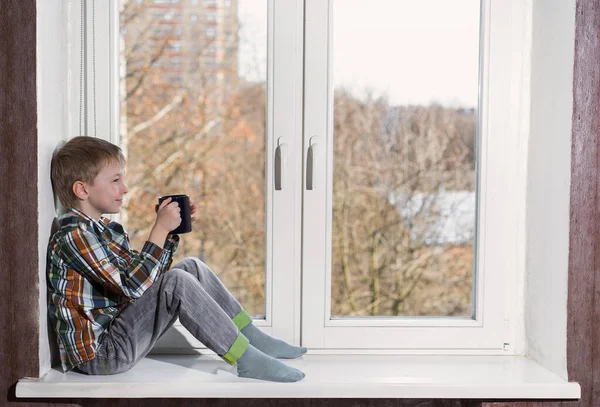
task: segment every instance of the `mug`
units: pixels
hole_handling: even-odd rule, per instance
[[[192,228],[191,215],[190,200],[188,195],[182,194],[177,194],[175,195],[167,195],[159,197],[158,201],[159,205],[167,198],[172,198],[172,202],[177,202],[180,208],[181,224],[175,229],[169,233],[176,234],[180,234],[187,233],[191,232]]]

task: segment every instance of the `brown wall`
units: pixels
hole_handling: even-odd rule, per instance
[[[599,160],[600,149],[598,145],[600,130],[600,4],[597,0],[579,0],[577,3],[573,94],[571,190],[569,267],[567,361],[570,380],[579,382],[582,388],[581,406],[599,405],[600,401],[600,298],[600,240]]]
[[[0,0],[0,199],[0,319],[0,361],[0,384],[5,394],[0,396],[0,404],[41,406],[45,404],[94,406],[107,405],[133,406],[152,405],[271,406],[282,405],[302,407],[315,406],[462,406],[479,405],[482,401],[440,400],[155,400],[14,400],[14,385],[19,378],[38,375],[38,281],[37,178],[36,51],[36,0]],[[598,163],[600,151],[597,138],[600,132],[600,4],[597,0],[577,0],[574,82],[570,248],[569,265],[568,337],[567,345],[569,377],[583,386],[581,402],[482,402],[486,406],[600,406],[600,338],[600,295],[600,281],[597,289],[594,280],[600,276],[600,220],[598,192]]]
[[[38,302],[37,157],[36,48],[36,23],[35,0],[2,0],[0,5],[0,204],[0,328],[0,381],[6,392],[21,376],[38,376]]]

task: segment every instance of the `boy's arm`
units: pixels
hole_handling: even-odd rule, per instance
[[[163,265],[162,271],[165,272],[170,269],[171,265],[172,265],[174,253],[176,252],[179,243],[180,237],[176,234],[169,234],[164,242],[163,251],[158,261]]]
[[[163,250],[158,260],[163,266],[162,271],[164,272],[170,269],[173,259],[175,253],[178,247],[180,239],[178,234],[169,234],[165,242],[164,243]],[[131,257],[140,253],[135,249],[130,246],[131,243],[128,235],[124,232],[125,234]]]
[[[173,261],[173,257],[178,247],[179,241],[179,235],[175,234],[169,234],[163,248],[163,255],[161,261],[164,265],[163,271],[167,271],[170,268]]]
[[[155,223],[151,230],[148,240],[149,241],[160,247],[163,247],[169,234],[169,231],[163,228]]]
[[[73,265],[76,270],[86,277],[101,284],[112,291],[132,299],[139,298],[152,284],[164,266],[159,260],[164,250],[152,242],[147,241],[141,251],[132,253],[131,263],[123,267],[112,264],[109,257],[107,244],[99,239],[97,235],[87,230],[77,228],[64,236],[61,246],[62,251],[68,262]]]

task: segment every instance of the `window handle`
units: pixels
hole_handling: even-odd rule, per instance
[[[287,145],[284,141],[284,137],[280,137],[277,141],[278,145],[275,152],[275,190],[283,190],[284,185],[287,162]]]
[[[312,190],[316,189],[317,185],[316,178],[318,171],[318,137],[314,136],[316,137],[311,137],[307,155],[307,190]]]

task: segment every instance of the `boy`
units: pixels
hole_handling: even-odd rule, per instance
[[[306,352],[306,348],[293,346],[265,334],[253,325],[250,317],[209,268],[197,258],[187,258],[171,267],[173,255],[178,246],[179,236],[170,234],[181,222],[179,205],[167,198],[157,209],[156,220],[147,241],[139,252],[130,248],[128,236],[121,225],[101,216],[105,213],[118,213],[128,190],[123,180],[125,160],[120,148],[106,141],[90,137],[75,137],[59,149],[52,158],[51,173],[53,188],[67,212],[58,219],[60,228],[51,239],[48,250],[48,266],[49,316],[57,334],[63,371],[74,369],[87,374],[113,374],[127,371],[145,356],[164,332],[170,328],[177,318],[199,340],[231,364],[237,363],[238,376],[281,382],[294,382],[303,379],[304,373],[281,362],[275,358],[298,358]],[[195,214],[196,206],[191,204],[191,214]]]

